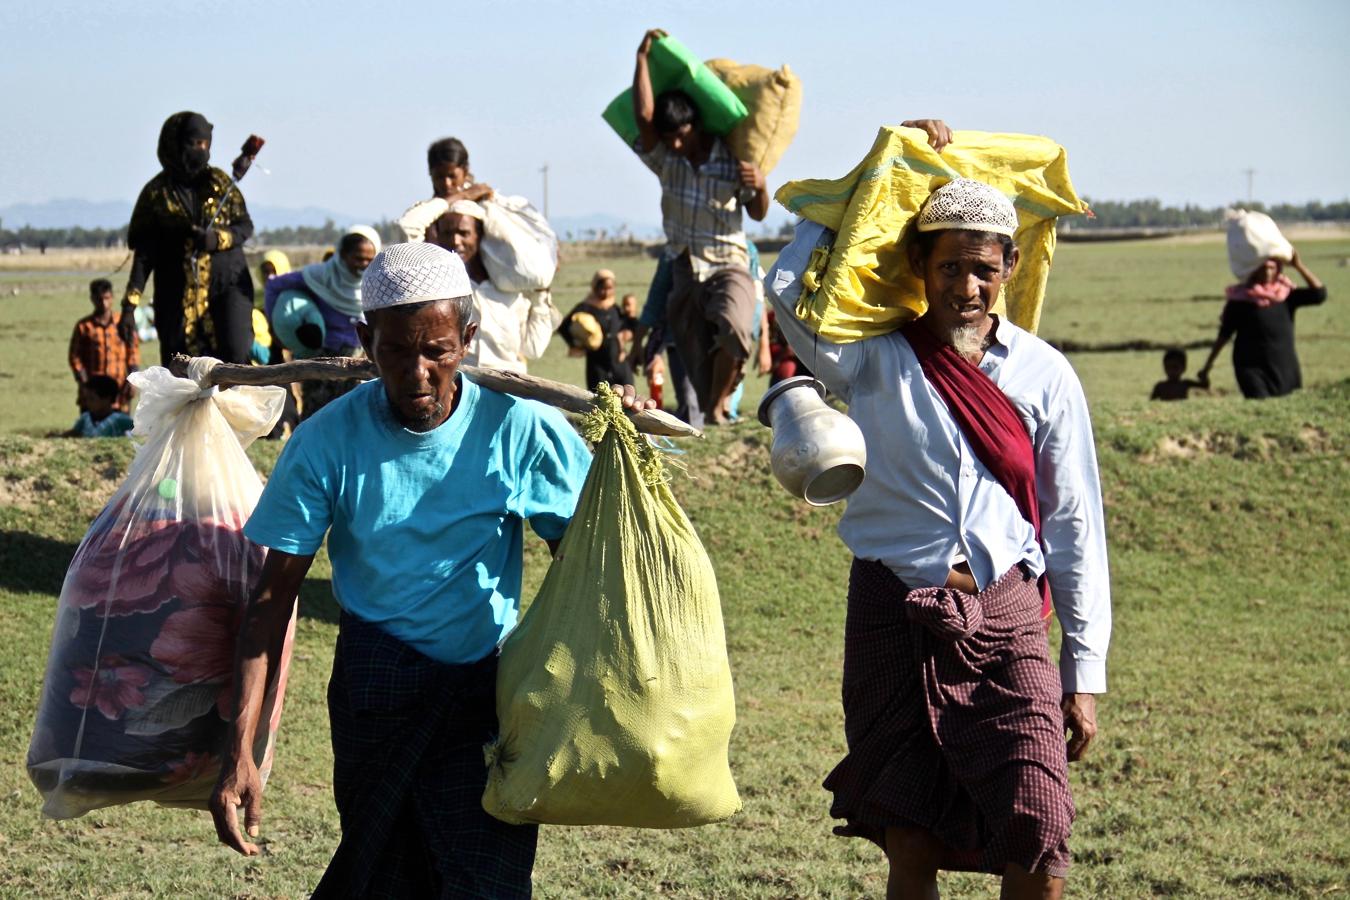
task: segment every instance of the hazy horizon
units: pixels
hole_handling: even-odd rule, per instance
[[[216,13],[185,16],[166,0],[147,0],[133,7],[55,0],[0,10],[9,48],[0,65],[10,89],[0,97],[6,132],[0,140],[0,208],[72,198],[128,204],[158,168],[153,150],[162,119],[181,108],[200,110],[215,124],[214,164],[225,166],[250,131],[269,141],[243,187],[250,206],[327,209],[351,217],[391,218],[428,193],[424,156],[429,141],[453,133],[468,144],[476,176],[505,192],[526,195],[542,207],[541,166],[549,165],[549,214],[562,219],[603,215],[638,224],[660,222],[657,181],[601,121],[599,112],[631,79],[634,51],[646,26],[663,26],[702,56],[792,67],[805,84],[801,131],[769,182],[844,175],[866,153],[879,126],[915,116],[942,116],[955,128],[1047,134],[1066,146],[1077,191],[1096,200],[1158,199],[1166,205],[1218,206],[1246,199],[1248,169],[1255,169],[1253,197],[1267,204],[1349,198],[1350,58],[1341,47],[1350,29],[1350,4],[1307,0],[1279,9],[1253,2],[1229,3],[1216,15],[1197,4],[1145,2],[1117,10],[1050,2],[1032,11],[1002,3],[965,3],[958,18],[915,6],[770,4],[653,3],[640,10],[616,2],[528,3],[457,9],[423,2],[371,7],[348,3],[271,5],[242,0]]]

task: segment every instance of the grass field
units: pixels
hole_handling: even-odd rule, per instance
[[[1350,890],[1350,573],[1345,551],[1350,534],[1350,329],[1339,308],[1350,294],[1350,240],[1300,243],[1301,254],[1331,288],[1328,306],[1299,313],[1299,348],[1308,389],[1290,398],[1257,404],[1237,398],[1226,355],[1212,397],[1179,404],[1149,404],[1144,398],[1161,373],[1160,353],[1073,353],[1093,407],[1106,496],[1116,623],[1111,656],[1111,691],[1099,706],[1102,734],[1091,758],[1071,768],[1078,806],[1070,893],[1080,897],[1203,897],[1338,896]],[[131,455],[130,443],[47,440],[39,436],[74,419],[73,390],[63,359],[70,326],[83,311],[88,271],[0,272],[0,613],[6,624],[0,671],[0,897],[299,897],[312,887],[337,841],[324,696],[335,630],[326,559],[321,557],[304,592],[292,679],[263,821],[268,854],[247,862],[217,846],[206,814],[141,806],[102,810],[71,822],[44,821],[23,764],[61,579],[88,522],[113,490]],[[865,897],[883,892],[885,863],[872,846],[831,836],[827,796],[818,784],[844,750],[839,694],[847,553],[833,533],[839,510],[813,510],[790,500],[767,475],[767,431],[747,422],[687,445],[690,478],[677,477],[674,489],[701,533],[718,572],[737,694],[738,721],[730,754],[746,809],[725,824],[673,833],[595,828],[544,828],[535,879],[541,897]],[[1186,343],[1211,339],[1226,271],[1218,242],[1061,246],[1041,334],[1090,345],[1133,340]],[[943,878],[945,897],[994,897],[994,880],[954,874]],[[564,268],[559,306],[579,298],[595,259]],[[555,347],[534,372],[577,381],[582,366]],[[644,284],[652,265],[636,258],[613,261],[623,291]],[[527,554],[527,597],[543,575],[544,554],[534,545]],[[279,447],[260,443],[249,454],[266,474]],[[764,382],[751,380],[751,403]]]

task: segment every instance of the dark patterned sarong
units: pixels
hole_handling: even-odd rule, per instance
[[[425,898],[529,898],[538,827],[510,825],[489,816],[480,805],[487,775],[483,746],[496,735],[495,691],[496,654],[468,666],[437,663],[379,628],[343,613],[328,695],[334,755],[334,792],[342,826],[343,838],[313,897],[318,898],[356,897]]]
[[[1069,865],[1067,840],[1074,814],[1067,778],[1067,760],[1058,671],[1050,661],[1037,583],[1016,566],[978,595],[934,587],[911,591],[882,563],[855,559],[851,572],[846,623],[843,699],[848,753],[823,783],[834,795],[831,814],[848,822],[835,833],[869,838],[883,847],[886,827],[917,827],[931,832],[945,847],[942,868],[1000,873],[1012,862],[1030,871],[1064,877]]]

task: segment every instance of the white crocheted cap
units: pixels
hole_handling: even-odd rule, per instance
[[[957,178],[940,187],[930,195],[919,215],[916,227],[921,232],[956,229],[988,232],[1014,237],[1018,224],[1017,213],[1011,201],[1000,191],[982,182],[965,178]]]
[[[464,264],[456,254],[433,244],[425,243],[402,243],[389,245],[375,257],[362,276],[362,309],[366,312],[392,306],[412,304],[471,295],[471,286]]]

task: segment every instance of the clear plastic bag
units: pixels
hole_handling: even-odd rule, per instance
[[[523,197],[495,196],[482,204],[485,214],[483,239],[480,248],[492,284],[500,291],[521,293],[548,289],[551,285],[558,266],[558,242],[555,234],[542,214]]]
[[[159,366],[129,377],[140,393],[133,436],[144,438],[126,478],[79,544],[62,587],[44,684],[27,760],[29,776],[45,797],[44,814],[56,818],[73,818],[100,807],[151,799],[164,805],[204,808],[217,777],[233,704],[232,673],[240,615],[261,570],[265,551],[241,534],[263,487],[243,448],[273,427],[283,408],[284,388],[244,387],[223,391],[198,387],[214,360],[193,360],[193,378],[178,378]],[[292,619],[275,683],[270,684],[254,753],[265,778],[281,710],[294,630]]]

